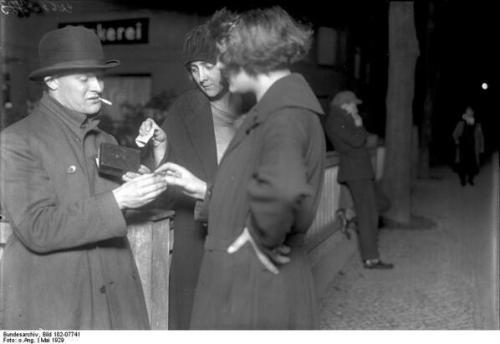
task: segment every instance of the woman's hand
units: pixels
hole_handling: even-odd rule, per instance
[[[256,255],[259,260],[267,270],[275,274],[279,273],[278,265],[282,265],[290,262],[290,258],[288,256],[291,251],[290,247],[285,245],[281,245],[272,250],[266,249],[262,247],[259,247],[255,241],[252,237],[247,227],[245,227],[243,231],[233,243],[228,247],[227,252],[231,254],[236,252],[248,242],[250,243]]]
[[[141,142],[144,146],[150,139],[154,148],[162,145],[166,145],[167,141],[167,136],[164,130],[159,127],[153,119],[148,118],[142,122],[139,128],[139,135],[135,142],[137,143]]]
[[[157,125],[153,119],[148,118],[142,122],[139,128],[139,135],[136,139],[136,144],[140,147],[144,147],[150,140],[153,148],[153,155],[156,167],[163,159],[167,151],[168,142],[167,139],[167,135],[165,131]]]
[[[153,174],[162,175],[170,186],[176,186],[180,188],[184,194],[197,199],[204,199],[206,193],[207,187],[207,183],[197,177],[185,168],[177,164],[168,162],[158,167]]]

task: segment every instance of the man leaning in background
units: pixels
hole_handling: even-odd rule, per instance
[[[339,154],[339,161],[338,182],[346,184],[352,196],[358,224],[358,237],[360,252],[364,268],[371,269],[393,269],[393,264],[383,262],[380,258],[378,247],[378,213],[375,186],[375,177],[367,144],[368,133],[363,126],[363,121],[358,112],[358,105],[363,102],[351,91],[345,90],[336,94],[332,99],[325,127],[326,132],[335,149]]]

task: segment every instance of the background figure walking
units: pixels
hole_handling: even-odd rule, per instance
[[[461,185],[465,186],[467,182],[471,185],[474,185],[474,177],[479,173],[480,161],[480,157],[484,150],[484,138],[481,124],[476,120],[474,111],[471,106],[467,106],[463,115],[456,125],[452,135],[455,143],[455,162],[458,174],[459,174]]]

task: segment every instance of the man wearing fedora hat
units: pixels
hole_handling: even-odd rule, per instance
[[[330,103],[330,110],[326,121],[325,128],[328,137],[339,154],[338,182],[346,184],[351,193],[357,218],[358,237],[361,256],[364,267],[368,269],[392,269],[393,265],[380,260],[378,248],[378,216],[376,196],[374,174],[369,151],[367,145],[368,132],[364,129],[362,117],[358,114],[358,105],[363,103],[351,90],[344,90],[337,93]]]
[[[30,78],[44,82],[45,91],[39,104],[32,114],[7,128],[1,134],[1,205],[14,231],[3,253],[3,304],[4,316],[2,329],[120,329],[125,330],[150,329],[140,280],[126,235],[127,229],[124,214],[127,209],[140,207],[150,202],[167,188],[163,178],[148,173],[125,183],[109,179],[99,174],[96,163],[97,147],[103,142],[116,143],[114,138],[97,127],[99,120],[98,114],[102,105],[100,97],[103,90],[102,71],[120,64],[115,60],[105,60],[100,40],[91,30],[81,27],[69,26],[46,33],[39,43],[40,67],[30,74]]]

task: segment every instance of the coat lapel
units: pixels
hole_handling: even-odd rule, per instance
[[[217,156],[215,138],[212,116],[208,100],[206,102],[194,103],[183,118],[185,126],[189,136],[192,145],[202,164],[205,175],[211,181],[217,168]]]
[[[35,113],[35,121],[39,123],[39,128],[45,128],[47,135],[40,135],[39,138],[43,143],[49,143],[54,150],[54,154],[58,157],[55,161],[57,162],[59,168],[67,173],[72,173],[71,170],[76,169],[83,171],[82,175],[79,173],[75,175],[86,177],[78,180],[82,187],[82,193],[86,193],[90,188],[86,172],[87,170],[86,161],[82,151],[81,143],[75,139],[79,137],[69,124],[64,122],[64,114],[55,115],[56,109],[47,108],[43,102],[39,109],[39,112]],[[61,139],[62,135],[66,138],[63,142]]]
[[[224,160],[224,158],[230,154],[232,150],[234,150],[249,134],[254,128],[258,126],[261,121],[263,120],[262,116],[258,116],[258,111],[255,109],[248,114],[245,120],[236,132],[234,136],[226,150],[222,159],[220,163],[221,165]]]
[[[97,122],[88,130],[93,132],[87,140],[93,140],[93,142],[87,141],[91,147],[83,148],[81,141],[76,140],[77,137],[84,139],[83,131],[80,135],[66,123],[62,120],[64,117],[57,116],[47,108],[42,106],[35,115],[35,121],[39,124],[39,128],[44,128],[44,135],[40,135],[39,138],[42,142],[49,143],[54,149],[54,154],[58,157],[55,161],[59,169],[71,176],[72,183],[71,187],[78,189],[79,198],[87,194],[91,195],[116,188],[117,182],[104,176],[100,176],[97,171],[96,156],[95,151],[101,142],[109,142],[116,143],[111,136],[106,134],[96,127]],[[61,135],[65,136],[67,140],[61,141]],[[78,170],[83,171],[80,173],[74,173]]]

